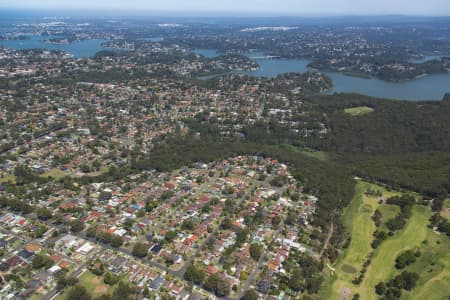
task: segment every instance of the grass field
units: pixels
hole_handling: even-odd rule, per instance
[[[348,108],[344,110],[344,112],[352,116],[359,116],[368,114],[374,111],[374,109],[366,106],[362,106],[360,107]]]
[[[378,207],[378,209],[382,215],[381,222],[382,220],[382,228],[388,231],[385,225],[385,223],[389,220],[393,218],[400,212],[400,208],[398,206],[394,205],[384,204],[380,204]]]
[[[114,288],[103,283],[103,277],[99,277],[94,274],[88,270],[82,274],[79,278],[79,284],[85,287],[88,292],[93,296],[93,298],[100,296],[104,294],[111,294]],[[54,298],[56,300],[71,300],[67,299],[67,295],[70,288],[67,288],[63,293]]]
[[[94,177],[97,176],[101,175],[108,172],[109,170],[110,169],[106,166],[102,166],[99,171],[95,172],[87,173],[86,176]]]
[[[427,227],[428,220],[432,213],[428,207],[414,206],[412,215],[404,229],[398,232],[384,242],[376,251],[371,263],[368,268],[363,281],[360,285],[353,285],[352,280],[358,275],[367,256],[372,250],[370,244],[373,239],[372,235],[375,230],[375,226],[371,218],[373,211],[378,208],[382,215],[383,224],[399,212],[399,207],[383,204],[378,204],[377,198],[364,195],[364,191],[369,187],[378,189],[383,193],[383,197],[390,197],[397,193],[360,181],[356,187],[355,197],[349,207],[345,209],[342,220],[347,229],[351,232],[351,243],[334,265],[336,273],[329,277],[322,290],[321,299],[351,299],[355,293],[359,293],[362,299],[378,299],[374,291],[374,286],[381,281],[386,281],[400,272],[395,269],[395,259],[400,252],[413,248],[420,247],[422,254],[415,263],[405,269],[420,274],[418,285],[412,292],[403,291],[402,299],[447,299],[450,294],[450,240],[444,235],[437,234]]]
[[[323,151],[319,151],[311,149],[293,146],[294,145],[286,145],[288,144],[280,146],[280,147],[284,147],[289,148],[289,149],[303,154],[307,156],[315,158],[319,160],[324,161],[328,160],[330,157],[329,153]]]
[[[71,172],[67,172],[63,171],[58,168],[54,168],[42,174],[41,176],[46,178],[48,177],[52,177],[52,178],[57,180],[66,177],[66,176],[77,177],[77,172],[75,171]],[[102,166],[99,171],[96,172],[92,172],[88,173],[82,175],[84,176],[94,177],[108,172],[109,168],[106,166]]]
[[[63,178],[67,176],[70,176],[71,174],[70,172],[66,172],[61,170],[57,168],[54,168],[42,174],[41,176],[46,178],[49,177],[53,178],[54,179],[59,179]]]

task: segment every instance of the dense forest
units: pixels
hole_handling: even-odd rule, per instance
[[[441,102],[420,102],[383,100],[355,94],[338,94],[331,96],[317,96],[309,99],[310,110],[321,112],[325,115],[324,121],[329,131],[325,137],[313,137],[304,141],[307,146],[315,149],[334,153],[333,157],[335,161],[352,169],[355,175],[384,183],[396,188],[406,188],[433,197],[445,190],[450,191],[450,98],[447,94]],[[352,115],[344,112],[346,108],[363,107],[371,107],[374,111],[361,115]]]
[[[337,94],[330,96],[316,96],[308,99],[309,109],[326,116],[324,120],[329,132],[325,138],[314,137],[306,141],[309,146],[327,151],[340,152],[367,153],[375,154],[429,151],[450,151],[450,101],[447,96],[443,101],[435,102],[394,101],[377,99],[355,94]],[[345,113],[344,109],[362,106],[373,108],[373,112],[358,116]]]
[[[450,153],[446,152],[411,152],[402,154],[377,155],[340,153],[334,157],[340,163],[352,169],[355,175],[377,182],[383,183],[396,189],[402,188],[415,191],[423,195],[434,197],[444,191],[448,192],[450,189]]]
[[[305,113],[299,114],[298,118],[305,124],[322,122],[327,130],[326,134],[316,133],[306,137],[300,137],[286,125],[275,122],[258,122],[242,130],[246,140],[256,143],[275,145],[287,144],[326,152],[329,159],[343,168],[351,169],[355,176],[386,184],[394,188],[405,188],[433,197],[445,190],[450,192],[450,97],[446,96],[441,102],[419,102],[383,100],[355,94],[337,94],[322,96],[314,96],[307,99],[304,104]],[[346,109],[365,107],[371,109],[366,114],[354,115],[345,112]]]

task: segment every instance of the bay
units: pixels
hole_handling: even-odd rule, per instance
[[[374,78],[370,79],[350,76],[337,72],[323,72],[332,79],[334,87],[326,93],[357,93],[379,98],[418,101],[437,100],[441,100],[446,93],[450,91],[450,74],[445,73],[441,74],[435,74],[408,81],[396,82],[389,82]],[[311,70],[307,66],[311,60],[305,59],[267,59],[265,54],[261,52],[243,53],[250,58],[254,59],[260,66],[259,70],[242,72],[245,74],[258,77],[267,77],[272,78],[284,73],[291,72],[305,72]],[[201,52],[196,52],[200,54],[205,53],[213,56],[207,57],[214,57],[215,50],[210,50],[202,49]]]
[[[39,49],[58,50],[65,51],[71,53],[74,57],[79,58],[92,57],[95,53],[104,49],[101,44],[105,41],[101,39],[94,39],[78,41],[67,44],[44,43],[44,41],[53,38],[62,36],[38,36],[34,35],[29,37],[29,39],[23,40],[0,40],[0,44],[6,48],[17,49]]]

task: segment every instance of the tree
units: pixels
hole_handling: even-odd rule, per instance
[[[387,298],[389,294],[398,294],[398,291],[401,295],[401,289],[411,290],[415,287],[417,282],[419,278],[418,274],[413,272],[403,271],[403,272],[387,282],[386,287],[387,285],[388,289],[385,294]]]
[[[376,209],[372,217],[372,219],[377,227],[379,227],[381,224],[382,216],[381,212],[377,209]]]
[[[281,187],[288,182],[286,177],[281,175],[277,175],[277,176],[273,178],[270,182],[270,184],[277,187]]]
[[[225,202],[225,204],[224,211],[228,213],[232,213],[234,210],[234,201],[230,199],[227,199]]]
[[[111,285],[111,286],[115,284],[119,281],[119,277],[110,272],[107,272],[104,276],[104,280],[105,284]]]
[[[123,238],[117,235],[112,235],[111,240],[111,246],[117,248],[122,246],[124,242]]]
[[[64,276],[62,276],[57,279],[57,285],[56,287],[58,291],[59,291],[65,288],[67,284],[66,279]]]
[[[227,230],[231,228],[232,227],[232,223],[231,219],[227,217],[227,218],[224,219],[221,225],[222,229]]]
[[[310,278],[307,278],[306,283],[306,289],[307,289],[309,293],[313,294],[318,292],[324,279],[323,278],[323,277],[319,275],[316,275]]]
[[[299,291],[301,290],[303,286],[302,282],[303,278],[300,268],[296,267],[293,271],[288,283],[289,288],[295,291]]]
[[[184,221],[183,222],[181,228],[184,230],[191,230],[191,231],[195,229],[197,225],[197,223],[191,218],[189,219],[188,219]]]
[[[402,279],[403,283],[402,287],[407,290],[409,291],[413,289],[416,285],[417,282],[419,278],[419,275],[416,273],[403,271],[399,276],[401,276],[401,281]]]
[[[146,212],[152,212],[157,205],[157,202],[155,201],[147,201],[145,207]]]
[[[132,286],[128,284],[121,281],[120,280],[117,287],[114,291],[112,295],[112,299],[115,300],[125,300],[130,299],[130,295],[134,294],[135,292],[135,288]]]
[[[206,275],[204,271],[201,267],[198,267],[193,264],[192,264],[188,266],[184,275],[184,278],[188,281],[193,282],[197,284],[202,284],[205,279]]]
[[[68,278],[64,276],[60,276],[57,281],[57,289],[60,290],[64,289],[67,286],[73,286],[77,284],[78,283],[78,279],[76,278],[71,278],[73,277]]]
[[[99,171],[102,165],[101,165],[100,161],[96,160],[94,162],[93,160],[92,167],[95,171]]]
[[[102,230],[98,230],[95,235],[96,239],[102,242],[106,243],[110,243],[112,240],[112,238],[113,236],[107,232]]]
[[[247,228],[243,228],[237,232],[236,239],[236,246],[240,246],[239,247],[246,242],[247,239],[249,234],[249,229]]]
[[[90,271],[94,274],[98,276],[100,276],[104,274],[105,268],[104,264],[102,263],[98,260],[96,260],[96,261],[92,267],[91,266]]]
[[[297,217],[298,216],[295,212],[291,210],[291,211],[288,212],[288,215],[286,219],[286,223],[289,225],[294,225],[296,223]]]
[[[174,196],[174,192],[170,190],[167,190],[163,192],[161,196],[161,200],[167,200]]]
[[[77,220],[72,221],[70,224],[70,228],[72,232],[79,232],[83,230],[85,226],[83,222],[82,221],[77,219]]]
[[[292,200],[296,202],[300,199],[300,194],[296,192],[295,192],[290,195],[291,199]]]
[[[138,242],[136,243],[135,243],[132,250],[132,254],[137,257],[142,258],[147,256],[148,252],[148,248],[145,244]]]
[[[34,269],[38,269],[44,267],[49,261],[48,257],[45,256],[40,254],[36,254],[38,255],[35,255],[32,261],[32,266]]]
[[[86,231],[86,235],[89,237],[96,237],[97,231],[97,227],[98,226],[92,225],[88,227]]]
[[[123,224],[124,229],[129,230],[133,227],[135,221],[131,218],[126,218]]]
[[[262,255],[264,251],[264,247],[262,245],[255,243],[254,243],[250,245],[250,256],[256,261],[258,261],[261,256]]]
[[[93,299],[95,300],[112,300],[112,296],[111,296],[107,294],[104,294],[99,296],[95,298]]]
[[[89,166],[90,165],[84,164],[83,163],[80,167],[81,172],[85,173],[89,173],[91,170]]]
[[[52,212],[48,209],[44,207],[41,207],[37,209],[36,213],[38,218],[42,220],[47,220],[51,218],[52,218]]]
[[[107,191],[102,191],[99,196],[99,200],[101,201],[105,201],[109,200],[112,196],[112,193]]]
[[[244,300],[258,300],[258,294],[254,289],[250,289],[246,291],[241,299]]]
[[[90,294],[88,292],[85,287],[79,284],[75,285],[77,286],[72,287],[69,291],[67,295],[67,299],[74,300],[91,300],[92,298]]]
[[[375,287],[375,292],[379,295],[383,295],[386,291],[386,284],[383,282],[378,283]]]
[[[165,236],[165,240],[168,242],[172,242],[175,238],[177,235],[178,234],[174,231],[168,231]]]
[[[280,226],[280,224],[282,220],[281,216],[275,216],[272,220],[272,222],[271,222],[274,227],[277,227],[279,224]]]
[[[63,214],[61,213],[56,213],[54,217],[54,222],[59,225],[65,223],[66,221]]]
[[[210,276],[209,276],[204,285],[205,289],[214,292],[217,296],[222,297],[227,296],[230,292],[231,289],[229,284],[227,280],[222,277],[217,273]]]
[[[406,250],[398,255],[395,261],[396,262],[395,267],[398,269],[402,269],[408,265],[414,263],[416,260],[416,253],[414,250]],[[421,252],[416,252],[418,253],[420,253]]]

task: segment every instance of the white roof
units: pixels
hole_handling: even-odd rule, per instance
[[[55,265],[49,269],[48,268],[48,272],[53,273],[55,273],[59,271],[60,269],[61,271],[61,267],[57,266],[59,265]]]
[[[86,243],[75,251],[78,253],[80,253],[80,252],[84,253],[88,253],[94,249],[94,246],[89,243]]]

